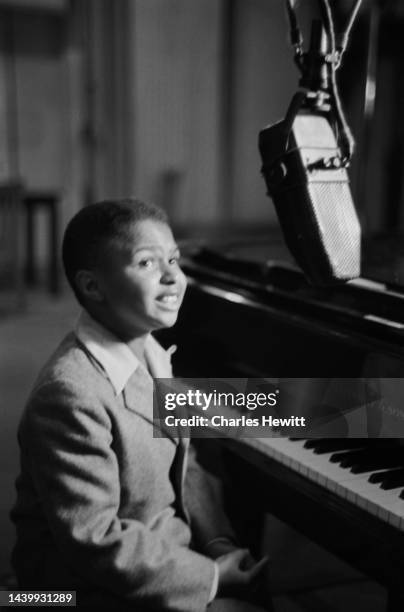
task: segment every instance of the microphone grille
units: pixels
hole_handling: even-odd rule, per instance
[[[318,236],[323,248],[324,255],[327,259],[331,274],[340,280],[353,278],[360,275],[360,243],[361,229],[352,198],[349,183],[342,181],[333,182],[321,181],[308,183],[309,192],[312,203],[311,210],[313,214],[319,231]]]

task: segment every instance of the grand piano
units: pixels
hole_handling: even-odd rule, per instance
[[[234,496],[240,490],[242,495],[231,500],[242,522],[241,532],[253,535],[258,512],[269,512],[386,588],[389,612],[404,611],[404,248],[404,236],[398,231],[402,222],[403,173],[402,102],[404,98],[402,31],[404,18],[401,2],[370,2],[351,45],[352,60],[359,71],[345,71],[340,80],[351,117],[360,117],[354,130],[358,140],[358,153],[352,169],[353,191],[364,229],[361,278],[330,288],[315,288],[307,282],[274,229],[244,240],[191,241],[183,247],[183,268],[188,278],[188,290],[177,325],[161,334],[162,343],[179,345],[173,361],[176,375],[191,378],[269,378],[306,390],[306,410],[319,422],[330,409],[338,414],[330,429],[318,428],[307,438],[274,437],[203,440],[199,445],[208,457],[215,457],[215,445],[224,451]],[[359,405],[360,427],[354,417],[355,407]],[[377,101],[375,106],[375,89],[379,82]],[[243,510],[243,499],[249,502]]]
[[[309,285],[281,245],[273,249],[274,240],[212,245],[185,245],[183,268],[188,278],[188,289],[179,321],[162,335],[162,342],[178,344],[174,362],[176,375],[189,378],[271,378],[289,384],[311,384],[312,415],[321,416],[327,408],[322,401],[325,388],[337,394],[333,405],[341,408],[339,426],[324,436],[315,433],[308,439],[278,437],[233,439],[229,436],[208,443],[222,446],[242,497],[249,501],[241,531],[247,533],[256,520],[250,508],[269,512],[389,589],[389,611],[404,609],[404,450],[402,446],[404,414],[402,410],[404,359],[404,295],[395,284],[389,284],[378,266],[377,250],[385,250],[379,239],[363,251],[372,255],[364,263],[365,275],[379,280],[360,279],[331,289],[317,289]],[[361,407],[362,428],[359,432],[343,406],[357,394],[357,381],[367,381],[375,391],[368,406]],[[276,251],[277,260],[267,258]]]

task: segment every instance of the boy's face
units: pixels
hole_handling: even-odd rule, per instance
[[[96,272],[100,290],[102,294],[105,313],[111,325],[122,337],[132,338],[162,328],[172,326],[176,321],[186,288],[186,279],[179,266],[179,251],[169,226],[164,223],[148,219],[135,224],[129,230],[130,240],[124,245],[112,244],[106,249]]]

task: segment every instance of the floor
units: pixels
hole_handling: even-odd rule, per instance
[[[13,309],[9,299],[0,301],[0,476],[0,577],[10,571],[9,558],[13,540],[13,530],[7,515],[14,500],[14,483],[18,470],[18,451],[16,433],[18,424],[27,396],[40,368],[63,336],[70,329],[77,315],[78,311],[73,298],[50,299],[46,293],[31,293],[26,298],[24,308],[18,307]]]
[[[18,451],[16,437],[17,426],[27,395],[39,369],[60,340],[71,328],[78,314],[78,309],[74,301],[66,292],[63,298],[53,299],[43,292],[31,293],[27,296],[25,308],[18,310],[8,308],[0,301],[0,517],[0,585],[10,573],[9,557],[14,537],[8,514],[14,499],[14,482],[18,469]],[[372,583],[288,528],[269,516],[266,537],[271,558],[271,581],[274,594],[275,612],[381,612],[385,609],[386,597],[383,589]]]

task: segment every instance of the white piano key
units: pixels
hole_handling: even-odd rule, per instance
[[[381,489],[380,483],[369,483],[369,476],[377,471],[384,471],[384,469],[371,471],[361,474],[353,474],[350,470],[330,461],[333,452],[319,455],[304,447],[305,440],[291,440],[284,438],[262,438],[251,443],[267,455],[312,481],[329,490],[358,507],[388,523],[404,531],[404,500],[400,500],[399,495],[402,487],[388,491]]]

